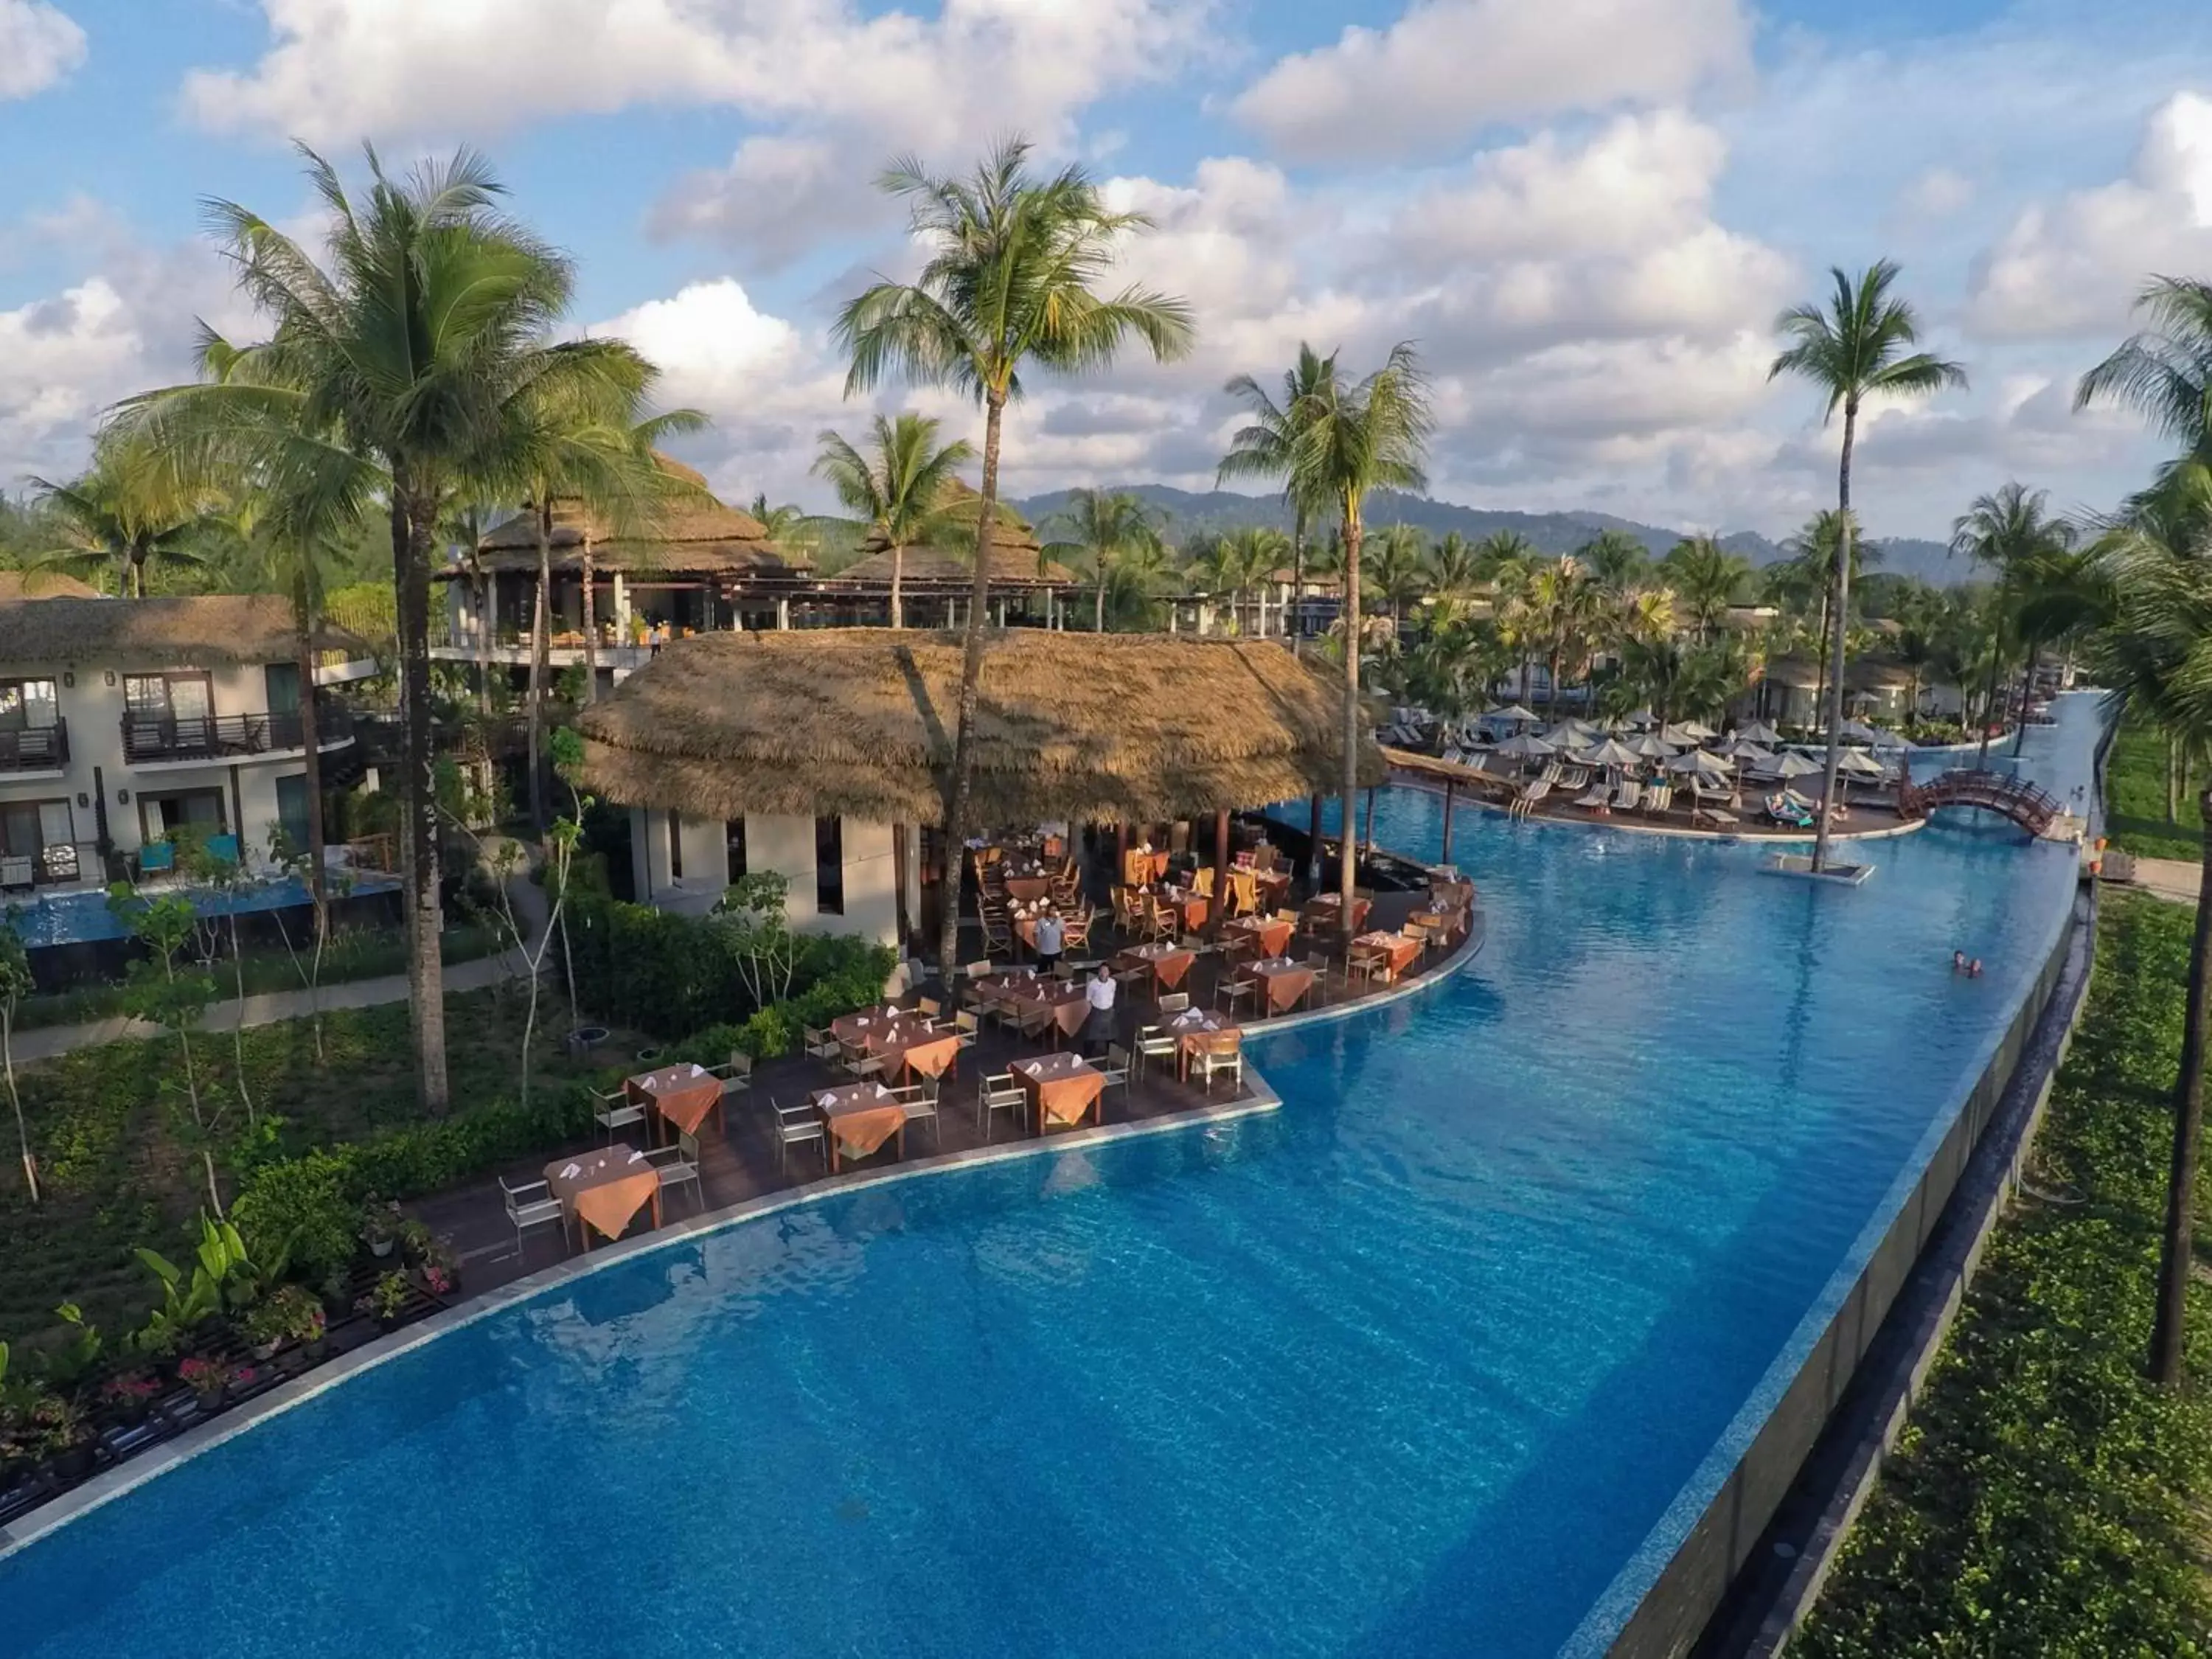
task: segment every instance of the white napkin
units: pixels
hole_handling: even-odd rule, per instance
[[[580,1165],[572,1161],[563,1168],[561,1176],[564,1179],[573,1179],[580,1173]]]
[[[632,1152],[628,1161],[630,1164],[646,1161],[644,1154],[641,1152]]]

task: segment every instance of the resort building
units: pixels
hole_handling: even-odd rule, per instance
[[[634,886],[638,901],[674,909],[704,909],[740,874],[767,870],[789,879],[790,919],[799,929],[856,933],[890,944],[934,933],[948,888],[940,821],[951,752],[963,646],[943,634],[854,629],[828,634],[729,634],[681,641],[582,716],[587,785],[598,797],[630,807]],[[1269,642],[1014,630],[994,636],[987,651],[978,718],[975,813],[978,824],[1185,824],[1225,839],[1228,813],[1340,787],[1340,708],[1330,672]],[[1382,781],[1382,756],[1366,743],[1362,776]]]
[[[250,865],[264,858],[276,825],[303,845],[307,817],[299,660],[289,605],[274,595],[221,595],[141,599],[0,597],[0,890],[104,882],[131,871],[141,849],[185,825],[235,840],[235,849]],[[312,672],[318,688],[373,674],[378,666],[351,637],[326,629]],[[319,749],[343,751],[354,743],[347,709],[325,695],[316,700]]]

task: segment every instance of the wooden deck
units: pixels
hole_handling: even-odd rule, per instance
[[[820,1143],[804,1143],[780,1161],[769,1101],[792,1105],[850,1077],[823,1061],[799,1054],[761,1065],[748,1090],[726,1097],[720,1123],[711,1115],[701,1127],[700,1185],[674,1189],[664,1200],[664,1222],[732,1206],[819,1180],[828,1174]],[[463,1261],[465,1294],[489,1290],[567,1257],[575,1248],[556,1226],[533,1228],[519,1246],[495,1178],[407,1204],[405,1210],[450,1239]],[[906,1158],[969,1150],[988,1144],[976,1112],[980,1079],[1050,1048],[989,1024],[943,1085],[937,1123],[912,1125],[907,1132]],[[1155,1061],[1103,1098],[1108,1124],[1172,1119],[1250,1098],[1251,1090],[1219,1079],[1210,1091],[1177,1079],[1171,1062]],[[1116,1002],[1115,1040],[1133,1049],[1135,1028],[1160,1018],[1153,999],[1124,984]],[[1371,999],[1391,988],[1347,981],[1339,967],[1324,974],[1308,1007],[1330,1007]],[[1222,957],[1200,955],[1181,988],[1195,1006],[1218,1006]],[[1368,926],[1394,929],[1425,902],[1419,893],[1376,892]],[[548,1163],[604,1143],[587,1137],[565,1147],[535,1154],[497,1172],[513,1182],[539,1181]],[[861,1184],[895,1169],[901,1158],[895,1142],[866,1160],[846,1163],[836,1180]],[[988,1121],[988,1145],[1034,1137],[1001,1112]],[[1434,945],[1401,985],[1435,973],[1452,952]],[[1109,957],[1119,944],[1107,933],[1091,954]],[[1299,954],[1316,946],[1301,933],[1292,947]],[[650,1230],[647,1212],[633,1224],[632,1233]],[[644,1144],[634,1129],[626,1133],[632,1146]],[[1248,1002],[1238,1022],[1251,1027]]]

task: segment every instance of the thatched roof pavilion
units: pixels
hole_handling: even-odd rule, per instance
[[[66,598],[88,599],[101,597],[98,589],[74,576],[55,569],[33,569],[30,570],[0,570],[0,603]]]
[[[1074,586],[1081,579],[1073,571],[1043,558],[1042,544],[1033,527],[1002,501],[995,509],[989,575],[994,592]],[[973,580],[973,538],[980,515],[980,496],[971,488],[956,481],[950,490],[946,514],[957,523],[963,548],[910,545],[904,551],[901,584],[921,589],[967,591]],[[893,562],[885,540],[873,532],[862,544],[862,557],[834,576],[833,581],[889,587]]]
[[[704,477],[684,465],[659,457],[661,470],[692,486],[696,495],[665,508],[649,534],[623,534],[574,498],[556,498],[550,541],[551,568],[557,573],[580,573],[587,535],[596,572],[643,575],[678,573],[705,577],[793,576],[808,572],[811,563],[804,555],[785,551],[769,538],[765,526],[750,514],[725,505],[706,491]],[[485,569],[499,573],[535,573],[538,568],[536,514],[527,508],[495,526],[477,543],[478,559]],[[466,574],[460,567],[448,567],[439,574],[451,578]]]
[[[262,594],[208,594],[131,599],[70,597],[0,603],[0,663],[46,664],[110,660],[195,667],[292,660],[295,649],[291,607],[282,596]],[[319,627],[314,641],[319,650],[342,649],[368,657],[368,645],[345,629],[326,620]]]
[[[872,823],[940,823],[951,760],[963,647],[957,633],[859,629],[703,635],[678,642],[584,714],[586,782],[592,791],[616,802],[728,819],[750,814],[840,816]],[[990,636],[981,678],[975,809],[979,822],[1158,822],[1270,803],[1340,786],[1340,680],[1272,641],[1196,640],[1012,629]],[[1386,768],[1371,739],[1362,739],[1361,782],[1382,782]]]

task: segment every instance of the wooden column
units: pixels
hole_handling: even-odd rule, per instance
[[[1214,862],[1215,866],[1214,896],[1209,908],[1209,920],[1213,932],[1218,933],[1228,911],[1228,874],[1230,865],[1230,811],[1225,807],[1218,810],[1215,823]]]
[[[1309,853],[1307,877],[1309,887],[1318,890],[1322,854],[1322,795],[1317,793],[1310,797]]]
[[[891,827],[892,848],[895,877],[895,906],[898,949],[902,961],[907,956],[910,934],[908,866],[909,840],[908,825],[896,822]]]
[[[1366,793],[1365,814],[1365,826],[1364,838],[1364,853],[1371,856],[1374,847],[1373,835],[1376,790],[1370,785]]]
[[[1448,866],[1452,863],[1451,852],[1453,809],[1455,787],[1453,780],[1447,778],[1445,782],[1443,813],[1440,862]]]

